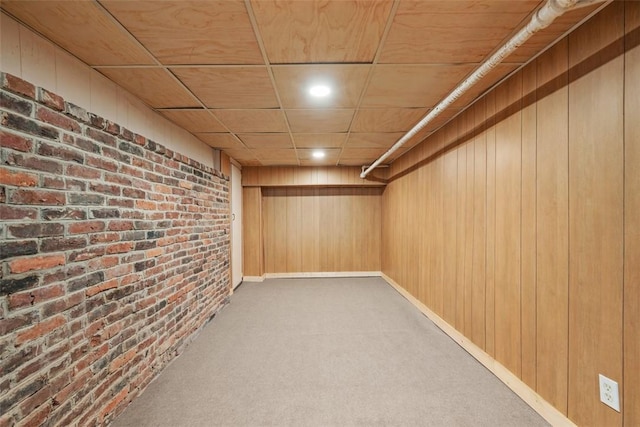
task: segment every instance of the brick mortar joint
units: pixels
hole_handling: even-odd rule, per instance
[[[66,100],[61,96],[42,87],[36,86],[10,73],[0,72],[1,89],[7,92],[33,103],[36,106],[42,106],[76,120],[84,128],[89,128],[104,132],[112,136],[137,146],[148,151],[197,169],[205,173],[213,175],[225,181],[230,181],[230,177],[211,167],[203,164],[187,156],[166,148],[165,146],[132,131],[110,120],[104,118]],[[8,80],[14,80],[19,84],[31,86],[34,92],[33,97],[23,92],[12,90]],[[43,101],[44,93],[55,98],[62,103],[60,110]],[[117,126],[120,131],[116,134],[107,130],[109,125]],[[36,109],[35,107],[28,118],[36,118]],[[138,138],[142,140],[143,144],[137,143]]]

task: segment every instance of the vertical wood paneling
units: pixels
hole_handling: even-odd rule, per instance
[[[444,255],[443,272],[443,312],[444,318],[450,325],[455,325],[456,321],[456,270],[457,266],[456,247],[456,241],[457,220],[456,216],[457,194],[457,171],[458,159],[456,150],[450,150],[444,155],[443,174],[443,212],[444,246],[443,251]],[[444,129],[445,141],[445,146],[457,139],[457,123],[449,123]]]
[[[456,207],[456,283],[455,299],[456,313],[455,328],[464,333],[465,328],[464,319],[465,287],[466,229],[466,195],[467,185],[466,181],[467,169],[467,150],[465,145],[457,146],[457,185],[456,192],[457,196]],[[461,127],[459,136],[463,134],[463,130]]]
[[[568,43],[566,38],[537,59],[537,210],[536,214],[537,228],[537,255],[536,259],[537,271],[537,313],[536,317],[537,349],[536,365],[537,369],[536,391],[563,413],[567,414],[568,350],[568,253],[568,74]]]
[[[625,142],[625,254],[624,295],[624,403],[624,426],[629,427],[640,425],[640,253],[640,166],[640,105],[640,2],[628,0],[625,4],[625,27],[626,33],[625,48]]]
[[[486,280],[485,284],[486,290],[485,337],[485,351],[490,355],[495,357],[495,258],[496,216],[496,150],[495,127],[495,91],[493,91],[486,96],[487,136],[487,205]]]
[[[496,134],[496,224],[495,257],[495,358],[519,377],[521,374],[521,354],[520,273],[521,259],[520,255],[521,209],[521,123],[520,96],[522,92],[522,73],[518,73],[496,90],[496,109],[497,113]]]
[[[356,271],[380,271],[381,209],[381,188],[314,188],[264,187],[262,200],[265,256],[265,273]],[[246,190],[260,187],[245,187]]]
[[[640,1],[617,1],[497,88],[424,142],[394,163],[384,202],[385,234],[384,271],[458,329],[578,425],[637,425],[640,421],[640,272],[640,90],[640,30]],[[616,379],[622,389],[622,415],[599,403],[597,373]],[[434,157],[428,145],[440,140],[450,148]],[[410,254],[411,240],[419,243],[415,254]],[[425,274],[426,265],[415,266],[427,257],[429,274]],[[402,172],[411,165],[419,165],[411,171]],[[437,254],[441,254],[439,271]]]
[[[569,222],[570,226],[569,239],[570,250],[569,267],[569,415],[578,425],[622,425],[621,414],[598,402],[598,374],[603,374],[622,385],[622,335],[623,235],[623,65],[623,2],[614,2],[601,13],[569,36]]]
[[[536,386],[536,224],[536,146],[537,142],[536,131],[536,64],[531,64],[523,69],[522,86],[522,189],[521,226],[521,309],[522,351],[522,380],[532,388]]]
[[[263,260],[262,212],[262,199],[260,187],[246,188],[246,186],[243,190],[243,265],[245,276],[260,276],[264,273]]]
[[[443,212],[443,180],[444,162],[442,156],[438,156],[431,166],[431,202],[430,209],[432,213],[431,235],[430,269],[430,286],[432,290],[432,306],[434,310],[439,316],[443,316],[443,271],[444,255],[443,250],[445,237],[443,223],[444,225]],[[439,152],[444,147],[444,132],[440,131],[432,139],[435,146],[435,152]]]
[[[473,247],[472,284],[472,311],[471,338],[473,342],[481,348],[485,349],[485,318],[486,248],[486,182],[487,176],[486,172],[487,162],[485,121],[486,117],[486,105],[484,97],[476,103],[475,110],[475,129],[477,134],[474,140],[474,170]]]
[[[473,326],[472,310],[473,304],[473,260],[474,238],[474,199],[475,159],[475,142],[471,133],[475,124],[474,115],[474,108],[468,110],[467,123],[469,135],[466,147],[467,154],[466,187],[465,195],[467,207],[464,212],[465,216],[465,228],[464,233],[467,240],[465,245],[464,280],[464,327],[463,331],[467,337],[471,338]]]

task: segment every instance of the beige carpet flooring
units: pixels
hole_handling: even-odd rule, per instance
[[[232,297],[230,304],[220,312],[176,361],[171,364],[113,424],[117,427],[134,426],[513,426],[537,426],[548,425],[534,411],[385,282],[379,278],[325,278],[319,279],[269,279],[262,283],[243,283]]]

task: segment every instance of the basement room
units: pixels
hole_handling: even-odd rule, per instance
[[[640,427],[640,0],[0,0],[0,427],[391,426],[559,426]]]

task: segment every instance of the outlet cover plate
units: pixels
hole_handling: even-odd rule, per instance
[[[620,405],[619,396],[618,383],[608,378],[601,374],[599,374],[599,379],[600,401],[617,411],[620,412]]]

